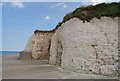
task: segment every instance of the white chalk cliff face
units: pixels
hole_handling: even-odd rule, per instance
[[[87,22],[83,23],[84,22],[78,19],[79,18],[74,18],[62,24],[61,27],[58,28],[55,33],[52,37],[51,41],[50,54],[49,62],[50,64],[54,64],[61,65],[62,68],[73,71],[78,72],[87,73],[91,73],[105,75],[117,75],[118,73],[117,69],[118,63],[118,17],[112,18],[106,17],[102,17],[104,18],[98,19],[94,18],[91,22]]]
[[[23,59],[39,59],[39,60],[43,59],[47,59],[49,60],[49,64],[58,65],[65,69],[77,72],[85,73],[89,73],[105,75],[110,75],[110,76],[119,74],[118,73],[118,68],[117,70],[118,62],[118,17],[112,18],[107,17],[103,17],[100,19],[95,18],[89,22],[85,22],[85,23],[77,18],[70,19],[70,20],[64,23],[54,32],[37,32],[32,35],[27,44],[22,53],[21,51],[20,58]]]

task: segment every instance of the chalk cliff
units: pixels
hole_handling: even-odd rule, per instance
[[[85,73],[89,73],[105,75],[115,76],[119,74],[118,65],[119,61],[119,57],[118,52],[120,50],[118,46],[118,25],[120,22],[120,13],[119,9],[120,7],[120,3],[115,3],[107,4],[103,3],[95,6],[92,5],[85,7],[78,8],[74,11],[66,15],[61,23],[59,23],[53,31],[35,31],[33,35],[30,38],[25,48],[20,54],[19,60],[20,59],[29,59],[42,60],[44,59],[49,61],[49,64],[56,65],[58,65],[65,69],[77,72]]]
[[[118,59],[118,17],[115,18],[103,17],[100,19],[94,18],[91,22],[87,22],[83,23],[82,21],[77,18],[74,18],[66,22],[59,27],[56,32],[52,37],[51,43],[50,54],[49,64],[54,64],[61,65],[62,68],[73,71],[85,73],[92,73],[106,75],[117,75]]]
[[[35,31],[35,32],[30,38],[23,52],[21,52],[20,57],[20,59],[37,59],[41,60],[45,59],[49,60],[49,64],[58,65],[65,69],[77,72],[87,73],[91,73],[105,75],[118,75],[118,30],[118,17],[113,18],[107,17],[103,17],[100,19],[94,18],[91,22],[87,22],[83,23],[82,21],[77,18],[74,18],[62,24],[55,32],[53,31],[48,32],[42,31]]]
[[[42,60],[47,59],[48,61],[49,57],[49,51],[50,47],[51,43],[50,45],[51,41],[51,38],[54,33],[55,32],[47,31],[42,31],[36,30],[32,36],[30,38],[25,48],[20,54],[19,60],[20,59],[32,59],[39,60],[37,59]]]

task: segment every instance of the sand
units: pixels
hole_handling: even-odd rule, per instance
[[[3,71],[2,76],[3,79],[117,79],[117,77],[101,76],[102,75],[86,74],[78,73],[66,70],[63,69],[57,66],[55,66],[49,65],[47,60],[37,61],[33,60],[35,61],[19,60],[17,60],[18,56],[19,55],[5,55],[7,56],[3,56],[2,60],[3,58],[2,64],[3,62],[2,71]]]
[[[2,78],[2,56],[0,56],[0,81]]]

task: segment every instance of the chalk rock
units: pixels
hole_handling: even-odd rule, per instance
[[[35,31],[34,33],[30,38],[23,52],[22,52],[25,56],[29,56],[24,54],[26,54],[26,51],[28,55],[28,52],[30,54],[32,59],[39,60],[37,59],[42,60],[47,59],[48,61],[49,57],[49,52],[50,46],[51,38],[54,32],[48,31]]]
[[[62,68],[73,71],[85,73],[90,73],[106,75],[117,75],[117,69],[113,68],[116,66],[114,65],[117,61],[118,57],[118,17],[112,18],[107,17],[103,17],[100,19],[94,18],[91,22],[87,22],[83,23],[84,22],[78,19],[79,18],[74,18],[62,24],[61,27],[58,28],[53,36],[51,41],[50,56],[49,63],[52,64],[59,64]]]

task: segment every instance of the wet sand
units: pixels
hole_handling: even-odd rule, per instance
[[[3,63],[2,66],[2,72],[3,70],[2,77],[4,79],[117,79],[117,77],[102,76],[100,75],[88,74],[78,73],[66,70],[63,69],[57,66],[55,66],[49,65],[47,60],[41,61],[37,61],[33,60],[35,61],[31,60],[33,61],[28,60],[30,61],[24,60],[17,60],[18,56],[19,55],[5,55],[7,56],[3,56],[2,59],[3,59],[2,62]]]

